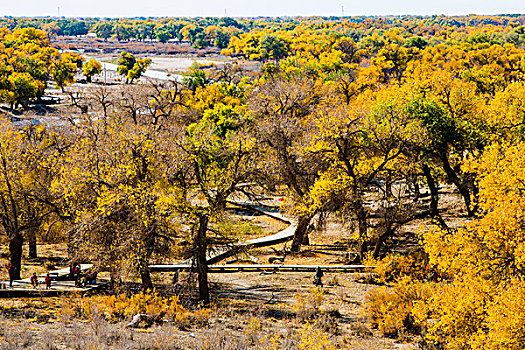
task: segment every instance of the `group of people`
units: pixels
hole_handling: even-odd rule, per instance
[[[86,285],[86,278],[82,272],[81,270],[81,266],[77,264],[75,264],[73,270],[73,277],[75,281],[75,287],[84,288]]]
[[[9,283],[9,287],[12,288],[13,286],[13,281],[15,280],[16,274],[16,267],[13,265],[9,265],[8,267]],[[38,279],[38,278],[35,272],[33,272],[30,278],[30,282],[33,287],[33,288],[37,288],[39,284]],[[46,286],[46,290],[51,288],[52,278],[48,272],[44,278],[44,282]]]
[[[95,284],[96,274],[88,281],[87,277],[81,270],[81,266],[77,264],[72,267],[72,274],[75,281],[75,286],[84,288],[88,283]],[[13,281],[19,276],[17,273],[17,268],[13,265],[7,266],[9,278],[9,287],[12,288],[13,286]],[[38,288],[39,282],[38,277],[34,271],[29,279],[31,284],[34,288]],[[46,289],[50,289],[52,284],[52,278],[48,272],[42,281],[46,284]]]
[[[33,287],[35,288],[39,285],[38,278],[36,275],[37,274],[33,272],[32,276],[30,277],[30,281]],[[52,278],[51,277],[49,273],[47,273],[44,279],[44,282],[46,286],[46,289],[50,289],[51,287]]]

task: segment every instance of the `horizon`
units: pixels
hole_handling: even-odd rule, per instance
[[[0,13],[2,17],[29,18],[39,17],[74,18],[148,18],[181,17],[193,18],[197,17],[230,17],[234,18],[281,17],[328,17],[332,16],[345,17],[417,16],[460,16],[477,15],[486,16],[523,14],[525,9],[520,0],[503,0],[496,3],[488,0],[479,1],[473,0],[443,0],[438,3],[423,3],[417,0],[400,0],[394,3],[384,0],[371,0],[365,3],[354,3],[347,0],[326,0],[321,4],[314,0],[291,0],[287,1],[273,0],[268,0],[262,3],[246,3],[240,0],[225,0],[219,3],[211,0],[203,0],[191,2],[175,2],[168,0],[151,0],[147,3],[137,0],[117,0],[111,1],[93,0],[88,3],[59,0],[44,1],[32,0],[24,0],[0,5]]]
[[[171,15],[163,16],[123,16],[119,17],[99,16],[84,16],[80,15],[76,16],[68,16],[38,15],[34,16],[14,15],[0,15],[0,18],[5,19],[17,19],[21,18],[28,19],[105,19],[109,20],[120,19],[128,19],[132,20],[145,19],[187,18],[197,19],[212,18],[230,18],[245,19],[280,18],[306,18],[304,19],[319,17],[324,18],[328,18],[332,17],[341,19],[348,19],[365,17],[366,18],[371,18],[375,17],[380,18],[386,18],[393,17],[397,18],[410,17],[426,18],[435,17],[459,17],[482,16],[492,17],[505,16],[525,16],[525,12],[521,13],[502,13],[488,14],[480,13],[458,14],[387,14],[365,15],[288,15],[278,15],[274,16],[266,15],[244,15],[235,16],[231,15],[223,16],[213,15],[207,16],[202,15],[188,16]]]

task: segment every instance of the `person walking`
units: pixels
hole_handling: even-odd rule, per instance
[[[11,265],[8,267],[9,281],[9,285],[11,289],[12,287],[15,276],[16,270],[15,266]]]
[[[31,286],[32,284],[33,288],[37,288],[38,284],[38,279],[35,273],[33,272],[32,276],[30,278]]]
[[[320,266],[317,266],[315,276],[314,284],[315,286],[319,286],[323,287],[322,278],[324,274]]]
[[[46,289],[50,289],[51,288],[51,284],[52,280],[49,274],[50,273],[47,273],[44,282],[45,280],[46,288]]]

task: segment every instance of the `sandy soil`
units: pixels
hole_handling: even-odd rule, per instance
[[[260,63],[218,55],[210,55],[205,58],[194,55],[148,55],[144,57],[151,58],[152,62],[148,69],[153,70],[177,74],[180,74],[186,71],[195,63],[206,66],[217,65],[217,66],[234,63],[240,63],[245,69],[256,70],[260,65]],[[85,54],[86,60],[93,58],[107,62],[115,63],[119,56],[115,55],[99,55],[93,56]]]

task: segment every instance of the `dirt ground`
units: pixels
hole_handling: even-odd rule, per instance
[[[209,277],[212,290],[212,313],[205,324],[182,329],[169,323],[144,329],[128,329],[124,326],[128,321],[117,323],[107,322],[101,317],[84,320],[68,319],[63,313],[70,300],[55,298],[10,300],[0,300],[2,311],[0,318],[0,348],[67,349],[86,349],[88,344],[95,349],[270,349],[269,338],[277,339],[284,349],[297,349],[293,345],[306,325],[311,323],[331,342],[345,345],[349,349],[416,349],[416,339],[395,340],[382,337],[370,328],[363,313],[366,294],[379,286],[356,283],[357,274],[326,274],[324,287],[320,298],[312,302],[313,288],[311,273],[281,273],[271,274],[249,273],[214,274]],[[313,303],[317,303],[314,311]],[[171,276],[166,275],[164,280]]]

